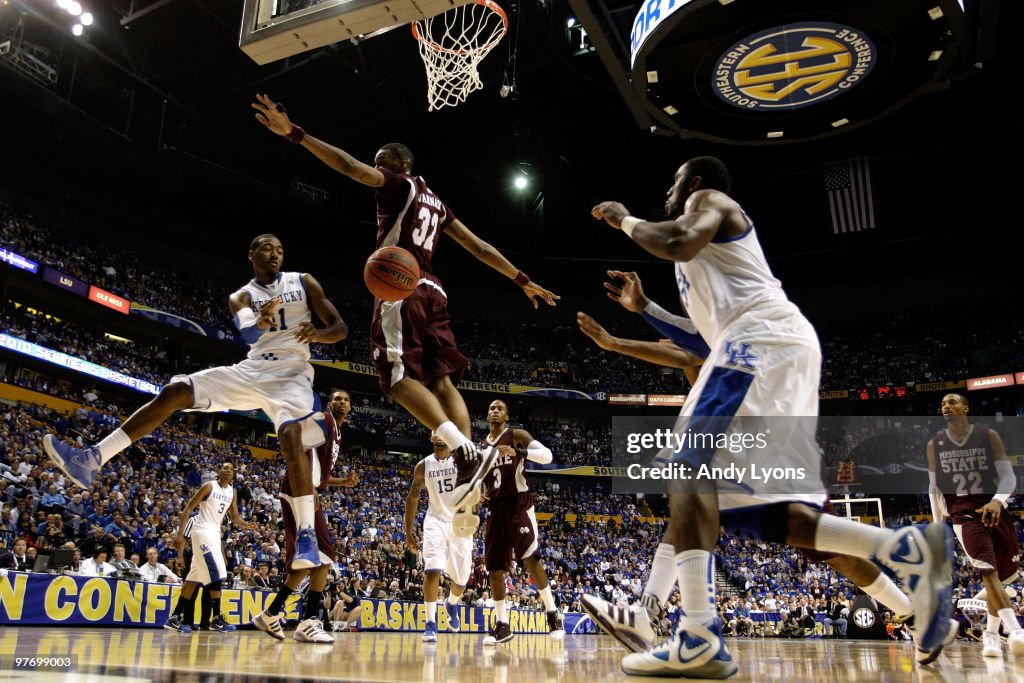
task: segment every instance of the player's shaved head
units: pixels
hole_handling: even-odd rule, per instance
[[[279,238],[275,235],[270,233],[265,233],[257,236],[252,240],[250,247],[250,251],[256,251],[264,241],[272,239],[280,242]]]
[[[701,156],[689,160],[686,164],[689,178],[700,176],[702,180],[699,188],[717,190],[729,194],[732,185],[731,176],[723,161],[713,156]]]
[[[389,151],[408,163],[410,168],[412,167],[414,159],[412,152],[404,143],[389,143],[382,145],[381,150]]]

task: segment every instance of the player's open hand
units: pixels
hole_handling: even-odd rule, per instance
[[[339,486],[348,488],[357,486],[360,480],[358,473],[354,470],[349,470],[345,477],[342,478]]]
[[[308,344],[319,341],[318,330],[311,322],[307,321],[300,324],[296,329],[293,336],[301,343]]]
[[[533,304],[535,309],[539,309],[539,303],[538,299],[541,299],[549,305],[553,306],[557,305],[556,302],[561,297],[534,282],[530,281],[525,284],[522,288],[524,292]]]
[[[604,287],[608,291],[607,296],[621,305],[628,310],[635,313],[641,313],[650,302],[643,290],[641,281],[636,272],[626,272],[614,270],[608,270],[607,275],[614,280],[620,280],[624,283],[619,287],[611,283],[604,283]]]
[[[976,509],[975,511],[982,514],[982,522],[984,526],[991,527],[998,525],[1003,508],[1002,504],[997,500],[993,499],[980,508]]]
[[[498,453],[502,455],[511,457],[516,455],[516,450],[511,446],[506,445],[502,445],[497,447]]]
[[[593,217],[599,220],[605,220],[612,228],[621,229],[621,222],[629,213],[627,208],[622,203],[611,201],[607,201],[599,204],[592,209],[591,213]]]
[[[266,330],[276,326],[277,318],[277,310],[281,302],[279,297],[275,297],[263,305],[260,310],[256,323],[257,329]]]
[[[580,331],[590,338],[601,348],[605,350],[613,350],[615,338],[608,333],[606,329],[590,316],[582,312],[577,312],[577,321]]]
[[[292,124],[286,113],[283,104],[274,102],[267,94],[256,94],[256,101],[250,105],[258,112],[254,115],[257,120],[273,133],[282,136],[288,135],[292,130]]]

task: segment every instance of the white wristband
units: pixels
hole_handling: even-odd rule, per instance
[[[620,224],[621,229],[625,234],[631,238],[633,231],[638,223],[643,222],[643,219],[632,216],[625,216],[622,220]]]

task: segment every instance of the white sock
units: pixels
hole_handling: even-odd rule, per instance
[[[458,604],[461,600],[462,595],[455,595],[454,593],[450,592],[446,600],[447,604],[454,605]]]
[[[425,601],[426,613],[426,622],[437,622],[436,612],[437,614],[437,605],[436,601]]]
[[[556,610],[556,606],[551,591],[550,584],[543,589],[540,589],[539,592],[546,611],[551,612]]]
[[[999,615],[994,615],[988,612],[987,617],[987,631],[992,632],[998,634],[1000,630],[1001,619]]]
[[[861,587],[865,593],[886,607],[892,610],[896,616],[906,616],[913,613],[912,605],[907,595],[902,592],[888,576],[882,573],[868,586]]]
[[[295,513],[297,529],[310,528],[314,527],[314,521],[315,507],[313,494],[312,495],[297,496],[292,499],[294,513]]]
[[[854,522],[828,514],[821,514],[817,525],[814,544],[815,549],[835,553],[870,559],[874,556],[878,548],[893,532],[887,529],[882,529],[858,522]]]
[[[686,615],[702,623],[706,623],[716,616],[715,605],[715,591],[713,574],[714,558],[708,550],[688,550],[675,555],[675,561],[681,596],[681,606]]]
[[[506,600],[496,600],[495,603],[496,621],[501,622],[507,622],[506,605]]]
[[[99,442],[96,446],[101,456],[101,464],[105,464],[132,444],[132,440],[123,429],[119,428]]]
[[[676,583],[675,549],[673,545],[666,543],[660,543],[652,562],[651,571],[644,592],[653,596],[657,599],[660,607],[666,603]]]
[[[1004,608],[999,610],[998,615],[1003,626],[1005,626],[1008,632],[1010,632],[1021,629],[1021,627],[1015,614],[1012,608]]]
[[[452,421],[446,421],[438,427],[435,431],[445,442],[451,450],[455,450],[465,443],[470,441]]]

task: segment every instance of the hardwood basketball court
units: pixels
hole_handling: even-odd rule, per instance
[[[0,681],[81,681],[91,683],[143,681],[257,681],[271,679],[355,681],[378,683],[419,680],[429,683],[528,683],[656,680],[624,676],[618,667],[623,650],[607,636],[568,635],[561,643],[542,635],[520,635],[506,645],[484,649],[481,636],[440,634],[437,644],[423,644],[420,633],[338,633],[335,645],[316,645],[294,642],[290,635],[282,643],[256,632],[181,634],[165,630],[20,627],[0,629]],[[988,661],[980,656],[980,643],[958,641],[949,647],[935,667],[915,667],[911,642],[756,639],[729,639],[729,648],[740,665],[740,673],[729,681],[781,680],[791,683],[807,681],[910,682],[1024,682],[1024,665],[1007,657]],[[73,654],[78,664],[69,672],[12,670],[13,657],[56,657]]]

